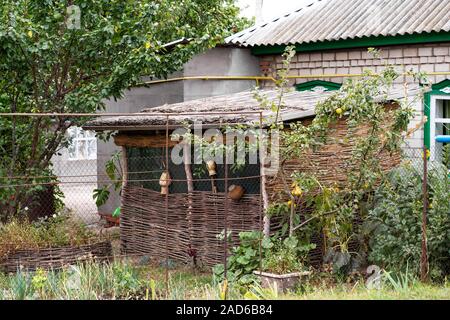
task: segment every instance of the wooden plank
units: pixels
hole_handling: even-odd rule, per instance
[[[124,133],[114,136],[114,141],[116,145],[126,147],[135,147],[139,148],[154,147],[166,147],[166,137],[163,135],[128,135]],[[169,140],[169,147],[172,147],[179,143],[177,141],[173,141]]]

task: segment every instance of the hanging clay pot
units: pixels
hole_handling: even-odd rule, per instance
[[[245,192],[245,190],[242,186],[236,185],[231,185],[228,189],[228,196],[233,200],[237,201],[241,199]]]
[[[212,160],[210,160],[206,162],[207,169],[209,174],[209,176],[215,176],[217,174],[216,169],[216,163]]]
[[[159,182],[159,183],[161,187],[161,194],[163,195],[167,195],[169,192],[169,187],[172,181],[170,175],[168,171],[164,171],[161,175]]]

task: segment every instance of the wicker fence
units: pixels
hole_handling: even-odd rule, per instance
[[[121,239],[122,251],[126,254],[137,254],[148,255],[154,258],[168,258],[184,263],[194,261],[200,265],[212,266],[223,261],[224,257],[224,241],[219,239],[218,235],[223,232],[226,223],[232,238],[232,245],[237,243],[239,232],[259,229],[260,220],[262,215],[259,195],[249,195],[245,196],[237,202],[230,199],[226,200],[225,193],[195,192],[188,194],[169,194],[166,207],[165,197],[158,192],[147,189],[135,187],[126,187],[123,191],[123,203],[121,221]]]
[[[33,271],[39,268],[53,269],[57,269],[82,262],[94,260],[97,261],[105,261],[111,259],[112,255],[112,249],[110,241],[104,241],[102,242],[79,246],[73,246],[49,248],[28,250],[19,250],[11,252],[4,258],[0,260],[0,270],[7,272],[15,272],[18,270],[24,270]]]

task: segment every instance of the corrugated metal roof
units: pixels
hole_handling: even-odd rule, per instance
[[[450,0],[315,0],[308,5],[274,20],[260,25],[249,28],[227,38],[225,43],[246,46],[298,44],[361,38],[375,36],[392,36],[435,32],[450,31]]]
[[[158,107],[154,107],[145,109],[135,116],[123,116],[93,120],[86,124],[83,128],[97,130],[150,130],[155,129],[159,126],[164,127],[167,121],[165,114],[169,114],[169,126],[174,127],[182,126],[186,122],[200,122],[205,126],[216,126],[222,123],[245,123],[249,124],[259,122],[259,115],[258,111],[262,110],[259,103],[255,100],[253,91],[245,91],[240,93],[187,101],[174,104],[168,104]],[[331,95],[334,91],[317,92],[305,91],[301,92],[293,91],[284,95],[284,104],[280,113],[280,118],[285,121],[289,121],[314,116],[316,105]],[[377,97],[381,101],[401,100],[405,94],[403,86],[395,86],[385,95]],[[269,101],[277,102],[278,94],[276,90],[264,90],[263,93]],[[270,123],[273,119],[275,114],[270,110],[263,110],[264,123]],[[412,86],[406,94],[410,97],[416,97],[421,90],[419,86]],[[252,114],[242,114],[242,112],[256,112]]]

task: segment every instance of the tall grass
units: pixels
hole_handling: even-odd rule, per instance
[[[28,272],[18,271],[15,275],[3,276],[0,285],[1,299],[58,299],[81,300],[118,299],[129,299],[136,298],[136,295],[143,291],[147,284],[144,280],[139,277],[136,269],[126,263],[118,262],[109,264],[105,263],[100,264],[96,263],[89,263],[72,266],[60,271],[50,271],[38,270],[35,272]]]
[[[412,274],[409,271],[408,265],[407,264],[405,272],[398,272],[394,273],[394,272],[385,271],[383,274],[383,278],[384,282],[390,285],[395,291],[400,292],[407,292],[412,286],[417,284],[418,282],[417,278]]]
[[[215,283],[211,275],[194,273],[190,270],[172,270],[169,275],[168,290],[166,290],[165,273],[163,268],[134,266],[124,261],[119,261],[111,263],[88,263],[71,266],[61,271],[50,271],[38,270],[34,272],[26,272],[20,271],[15,274],[8,275],[0,274],[0,299],[51,299],[90,300],[113,299],[144,299],[148,300],[171,299],[193,299],[216,300],[225,299],[225,291],[227,291],[226,299],[238,299],[264,300],[271,299],[446,299],[450,298],[450,287],[448,283],[438,287],[421,283],[408,272],[396,274],[388,272],[383,273],[382,284],[379,289],[369,289],[365,287],[364,281],[360,280],[350,284],[331,284],[324,282],[304,282],[297,291],[284,294],[273,289],[263,288],[257,284],[244,288],[231,283]]]

